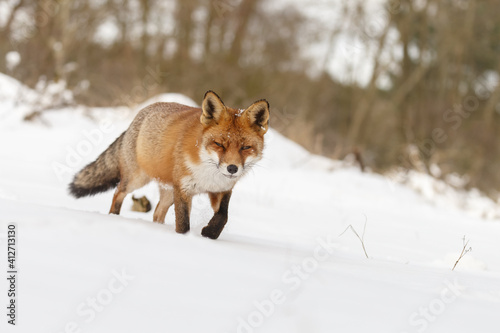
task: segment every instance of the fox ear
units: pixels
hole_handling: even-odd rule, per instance
[[[246,109],[245,114],[247,114],[249,120],[251,124],[256,129],[258,133],[264,134],[267,132],[269,125],[270,112],[269,109],[269,103],[264,99],[253,103],[250,107]]]
[[[212,91],[206,91],[202,105],[202,114],[200,118],[201,123],[205,126],[210,125],[213,121],[218,122],[223,112],[226,108],[223,102],[217,94]]]

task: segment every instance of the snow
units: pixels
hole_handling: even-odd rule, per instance
[[[143,108],[151,104],[158,102],[173,102],[182,104],[194,107],[198,107],[197,103],[190,98],[184,95],[177,93],[165,93],[163,94],[157,95],[147,100],[143,103],[142,103],[136,108],[137,110],[138,111]]]
[[[9,71],[11,71],[20,63],[21,59],[21,58],[20,54],[16,51],[11,51],[7,53],[5,57],[6,62],[6,66]]]
[[[174,212],[170,209],[164,226],[152,222],[152,213],[131,212],[132,200],[127,196],[120,216],[107,215],[113,192],[77,200],[69,196],[67,186],[76,171],[97,157],[130,123],[138,109],[69,107],[45,111],[39,121],[23,123],[21,115],[31,108],[25,96],[38,100],[37,92],[4,75],[0,76],[0,247],[5,251],[7,224],[16,222],[18,230],[18,325],[14,327],[1,320],[0,331],[12,332],[351,332],[497,332],[500,306],[500,221],[496,215],[484,216],[468,203],[487,200],[483,196],[432,186],[437,180],[412,175],[404,179],[362,172],[347,163],[313,155],[270,128],[266,136],[265,159],[235,186],[229,210],[229,222],[217,241],[206,239],[199,234],[212,215],[208,197],[194,197],[191,217],[192,229],[186,236],[174,233]],[[157,186],[151,183],[134,194],[147,195],[154,207],[159,197]],[[339,236],[350,224],[360,235],[366,222],[364,240],[369,259],[365,258],[360,242],[350,230]],[[178,94],[167,94],[154,99],[196,104],[192,100]],[[473,249],[451,270],[461,251],[464,235]],[[6,304],[7,281],[2,277],[0,302]],[[484,207],[496,207],[490,200]]]
[[[430,203],[444,208],[459,209],[463,210],[467,214],[471,216],[488,219],[500,219],[500,205],[484,195],[476,189],[466,191],[462,189],[467,184],[467,179],[456,174],[446,175],[447,182],[440,180],[434,178],[430,175],[414,171],[394,171],[387,175],[392,181],[402,183],[412,188],[424,197]]]

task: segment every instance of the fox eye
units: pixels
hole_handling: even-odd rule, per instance
[[[224,147],[221,143],[214,141],[215,144],[220,147],[224,148]]]
[[[249,146],[244,146],[240,149],[243,150],[247,150],[253,147]]]

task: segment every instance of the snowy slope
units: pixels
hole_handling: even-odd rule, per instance
[[[113,192],[75,201],[67,192],[67,185],[75,172],[99,155],[129,124],[136,110],[77,107],[50,111],[33,123],[21,122],[18,116],[30,110],[29,102],[14,103],[17,83],[0,75],[0,87],[11,86],[12,94],[3,89],[0,104],[0,247],[5,250],[7,223],[16,222],[18,227],[19,297],[18,326],[6,325],[5,314],[0,326],[3,332],[333,332],[497,332],[500,326],[496,317],[500,310],[500,220],[484,220],[452,205],[436,204],[416,191],[375,174],[364,174],[341,163],[312,155],[273,131],[267,134],[266,156],[259,166],[236,186],[230,205],[229,222],[218,241],[211,241],[200,236],[201,229],[212,216],[208,198],[200,196],[193,201],[192,230],[187,236],[174,233],[174,211],[168,213],[165,226],[152,223],[152,213],[130,212],[131,198],[125,199],[122,216],[107,216]],[[350,224],[360,233],[366,220],[365,247],[371,259],[365,259],[359,240],[349,231],[339,236]],[[461,251],[464,234],[474,250],[461,260],[454,272],[450,270]],[[159,197],[154,183],[136,192],[148,196],[154,205]],[[166,93],[160,99],[195,104],[184,96]],[[0,302],[6,305],[6,280],[2,277]]]

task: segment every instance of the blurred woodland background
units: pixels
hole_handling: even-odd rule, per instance
[[[498,144],[500,120],[500,16],[498,0],[448,0],[367,1],[353,0],[86,0],[3,0],[0,9],[0,71],[16,78],[31,87],[44,87],[48,81],[61,82],[73,92],[77,103],[98,106],[123,105],[134,106],[159,93],[180,92],[200,102],[206,89],[216,90],[228,105],[244,107],[260,97],[271,102],[271,126],[315,153],[341,159],[350,154],[359,155],[366,166],[376,171],[383,172],[395,167],[420,170],[446,180],[450,174],[460,174],[463,187],[476,187],[497,198],[500,185],[500,148]]]

